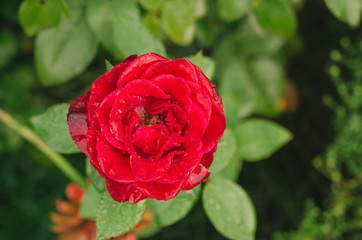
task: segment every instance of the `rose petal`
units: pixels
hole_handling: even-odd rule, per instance
[[[216,151],[217,147],[217,145],[215,144],[211,151],[208,152],[203,155],[201,160],[200,164],[208,169],[210,166],[213,160],[214,156],[214,152]]]
[[[181,188],[181,190],[188,190],[192,189],[198,185],[205,179],[210,175],[206,168],[200,165],[198,165],[195,169],[189,176],[185,182],[183,184]]]
[[[107,187],[107,189],[113,199],[117,201],[122,202],[128,201],[134,204],[148,197],[144,195],[141,191],[134,187],[130,184],[121,183],[114,181],[110,179],[106,179]]]
[[[168,59],[154,53],[149,53],[140,56],[136,58],[132,61],[132,63],[127,66],[119,77],[118,79],[119,79],[117,83],[117,87],[120,88],[127,84],[130,80],[140,79],[140,77],[145,68],[151,63],[155,61],[166,60]]]
[[[206,129],[203,136],[204,150],[205,152],[210,150],[221,138],[226,127],[226,125],[225,116],[221,107],[215,99],[212,99],[212,115],[211,115],[209,124]]]
[[[108,95],[102,102],[96,111],[96,115],[99,121],[100,129],[103,135],[107,140],[109,142],[115,147],[122,150],[125,150],[124,144],[116,139],[112,133],[109,126],[110,122],[110,113],[116,100],[119,93],[119,91],[114,91]]]
[[[198,165],[201,160],[202,155],[201,150],[202,152],[202,145],[201,141],[197,142],[188,142],[184,143],[184,154],[177,156],[175,156],[172,162],[172,164],[170,168],[163,176],[156,180],[157,182],[164,183],[172,183],[178,181],[188,173],[193,171],[194,168]]]
[[[89,100],[90,92],[87,92],[85,95],[78,98],[70,105],[69,110],[67,117],[67,121],[69,126],[69,132],[74,142],[82,152],[88,155],[87,147],[86,136],[88,130],[87,113],[87,107],[86,107]]]
[[[96,149],[98,153],[97,159],[101,170],[106,176],[115,181],[124,183],[128,183],[136,181],[136,179],[132,171],[130,163],[130,158],[128,154],[127,155],[123,154],[120,150],[118,150],[108,143],[106,139],[100,134],[97,137],[97,142]]]
[[[146,97],[149,96],[154,97],[158,99],[167,99],[171,97],[165,93],[162,89],[150,81],[149,80],[145,80],[139,79],[141,80],[137,80],[131,81],[123,88],[121,93],[129,95],[133,95]]]
[[[191,107],[188,118],[187,125],[184,129],[182,136],[184,136],[193,140],[193,141],[202,139],[208,123],[204,112],[197,104],[192,104]]]
[[[141,191],[145,196],[146,196],[153,199],[160,200],[168,200],[174,198],[180,191],[181,185],[183,184],[184,180],[184,179],[174,183],[167,184],[155,182],[137,182],[132,185]]]
[[[99,105],[107,95],[111,92],[116,89],[116,84],[119,76],[127,66],[131,63],[133,59],[135,59],[136,55],[131,55],[133,56],[128,57],[125,61],[117,65],[96,80],[92,85],[91,90],[91,94],[88,105],[87,106],[87,114],[88,122],[91,122],[95,111]]]
[[[194,81],[197,80],[197,74],[194,68],[194,66],[189,60],[183,59],[177,59],[175,60],[159,61],[151,64],[145,68],[143,73],[140,77],[140,78],[145,79],[151,79],[159,75],[166,74],[170,74],[174,76],[174,77],[178,77],[182,78],[186,80]]]
[[[136,154],[137,155],[131,155],[131,156],[130,160],[133,172],[136,177],[139,181],[146,182],[154,181],[155,179],[159,178],[170,168],[175,152],[171,152],[165,156],[158,159],[153,159],[152,157],[148,158],[143,158]]]

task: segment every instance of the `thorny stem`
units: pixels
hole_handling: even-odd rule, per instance
[[[13,118],[7,113],[0,108],[0,121],[1,121],[10,128],[12,129],[25,139],[27,140],[35,146],[49,158],[68,178],[72,181],[76,183],[79,187],[86,188],[86,183],[83,176],[67,161],[64,157],[57,153],[51,148],[43,141],[41,140],[39,136],[35,134],[32,130],[22,125]]]

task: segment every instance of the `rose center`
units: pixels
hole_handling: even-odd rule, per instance
[[[139,115],[140,117],[140,119],[138,123],[137,122],[137,126],[146,126],[151,127],[157,124],[165,124],[165,120],[163,116],[159,114],[155,115],[152,115],[146,112],[142,113],[144,114]]]

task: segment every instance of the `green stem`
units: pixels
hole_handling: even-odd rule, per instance
[[[79,187],[86,188],[86,183],[83,176],[67,161],[64,157],[57,153],[51,148],[43,141],[33,131],[26,127],[22,125],[13,118],[7,113],[0,109],[0,121],[1,121],[35,146],[48,157],[70,180],[76,183]]]

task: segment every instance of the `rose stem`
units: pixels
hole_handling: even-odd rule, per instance
[[[7,113],[0,109],[0,121],[1,121],[35,146],[48,157],[70,180],[76,183],[79,187],[86,188],[86,184],[84,178],[64,157],[57,153],[51,148],[43,141],[41,140],[39,136],[35,134],[32,130],[22,125],[13,118]]]

